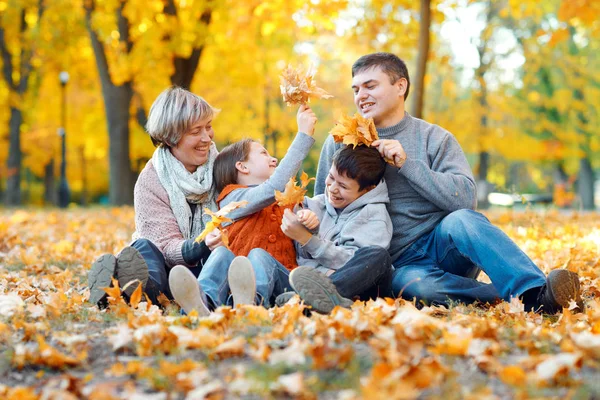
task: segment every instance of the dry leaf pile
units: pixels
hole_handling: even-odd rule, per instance
[[[365,118],[358,113],[355,113],[352,117],[344,115],[339,119],[329,133],[333,136],[335,142],[354,146],[363,145],[370,146],[373,141],[378,140],[378,135],[372,118]]]
[[[600,216],[593,214],[568,216],[560,214],[489,214],[490,219],[512,237],[545,272],[555,268],[566,268],[579,272],[588,308],[584,314],[572,314],[567,310],[561,316],[543,316],[524,312],[520,301],[483,306],[425,307],[419,311],[411,302],[390,299],[355,303],[352,309],[335,309],[330,316],[305,316],[297,297],[284,307],[267,309],[258,306],[222,307],[204,319],[195,315],[181,316],[175,306],[168,305],[165,311],[149,303],[141,291],[135,292],[128,306],[119,295],[118,287],[108,288],[110,307],[103,311],[87,303],[86,273],[95,257],[104,252],[116,252],[129,241],[133,225],[133,211],[128,208],[59,211],[0,211],[0,399],[59,399],[282,398],[395,399],[425,397],[450,398],[599,398],[600,390],[597,377],[600,370],[600,305],[598,300],[600,268]]]
[[[298,185],[295,177],[290,178],[290,179],[286,185],[283,192],[275,190],[275,199],[280,206],[285,207],[289,206],[293,207],[299,204],[303,203],[305,195],[307,190],[306,188],[311,181],[316,179],[314,178],[308,178],[308,175],[303,171],[300,178],[300,184]]]
[[[282,72],[280,76],[281,83],[280,87],[284,102],[289,106],[294,105],[307,104],[312,99],[326,99],[334,97],[317,86],[314,77],[315,73],[311,66],[305,73],[302,67],[294,68],[289,64]]]

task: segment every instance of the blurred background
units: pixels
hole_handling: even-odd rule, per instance
[[[280,95],[279,74],[287,64],[317,67],[316,84],[336,96],[332,99],[311,102],[318,116],[317,143],[303,167],[313,177],[322,142],[340,114],[353,114],[350,65],[361,55],[377,51],[391,51],[407,61],[412,82],[407,108],[411,114],[442,126],[454,134],[467,154],[478,183],[479,207],[536,204],[590,211],[600,204],[599,168],[600,42],[600,2],[592,0],[262,0],[0,0],[0,196],[3,206],[57,206],[101,204],[119,205],[132,204],[135,179],[155,150],[143,128],[149,108],[156,96],[169,85],[185,86],[222,110],[214,123],[218,148],[244,137],[260,138],[271,153],[281,159],[296,131],[295,108],[287,108]]]

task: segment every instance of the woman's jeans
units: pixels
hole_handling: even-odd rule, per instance
[[[447,305],[452,302],[472,303],[476,301],[493,303],[501,299],[508,301],[513,297],[521,296],[525,291],[544,285],[546,281],[544,274],[520,248],[502,231],[490,223],[488,219],[480,213],[470,210],[458,210],[445,217],[434,230],[417,239],[393,264],[395,269],[392,284],[394,295],[410,300],[414,298],[425,303]],[[483,283],[475,280],[482,269],[489,277],[492,284]]]
[[[137,239],[130,246],[138,250],[146,263],[148,268],[149,278],[146,285],[145,291],[153,304],[160,304],[157,297],[162,293],[171,301],[173,298],[169,288],[168,277],[168,268],[164,257],[161,251],[150,241],[146,239]],[[200,275],[201,265],[189,269],[196,276]]]

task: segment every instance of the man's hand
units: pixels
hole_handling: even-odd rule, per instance
[[[394,165],[398,168],[402,167],[406,160],[407,156],[402,146],[399,141],[390,139],[380,139],[372,142],[371,146],[377,148],[380,153],[386,160],[392,161]]]
[[[296,212],[297,218],[298,216],[298,221],[302,223],[307,229],[312,230],[318,227],[320,222],[317,216],[313,211],[307,209],[303,209]]]
[[[218,229],[214,229],[214,230],[206,235],[205,239],[205,243],[210,250],[213,251],[218,247],[220,246],[224,246],[224,243],[222,241],[221,231]]]
[[[290,238],[296,241],[302,245],[305,245],[310,239],[312,235],[303,225],[299,220],[297,215],[288,209],[286,209],[283,216],[282,221],[281,228],[284,234]]]

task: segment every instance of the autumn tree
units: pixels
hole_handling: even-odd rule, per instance
[[[4,7],[0,12],[0,55],[2,59],[2,76],[9,93],[9,106],[10,111],[9,130],[9,148],[6,172],[7,180],[5,203],[12,206],[21,204],[22,149],[21,144],[21,129],[23,122],[23,99],[29,89],[31,77],[37,67],[34,63],[37,48],[40,38],[40,26],[46,8],[42,0],[13,3],[9,8]]]

